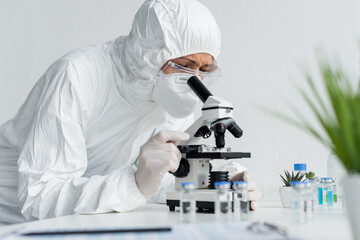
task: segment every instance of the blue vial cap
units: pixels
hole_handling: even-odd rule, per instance
[[[305,163],[297,163],[299,164],[294,164],[294,170],[297,171],[306,171],[307,170],[306,165]]]
[[[215,188],[217,186],[228,185],[230,187],[231,186],[231,182],[223,181],[218,181],[220,182],[215,182],[214,184]]]
[[[181,185],[182,187],[187,186],[191,186],[189,185],[195,186],[195,183],[193,182],[181,182]]]
[[[304,183],[305,182],[297,181],[291,181],[290,183],[292,186]]]
[[[329,177],[324,177],[320,179],[327,180],[333,180],[335,178]]]
[[[232,183],[236,185],[241,184],[246,184],[249,182],[245,181],[235,181]]]

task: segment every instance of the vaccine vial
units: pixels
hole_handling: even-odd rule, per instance
[[[322,178],[322,182],[323,201],[323,205],[325,206],[329,206],[329,207],[333,206],[333,189],[334,179],[332,178]]]
[[[237,181],[233,183],[233,185],[235,190],[234,195],[234,219],[237,220],[246,220],[248,219],[249,209],[249,195],[247,187],[248,187],[248,183],[245,181]]]
[[[335,178],[334,179],[334,190],[333,188],[334,204],[336,204],[342,202],[343,192],[343,180],[347,175],[347,173],[344,167],[341,163],[338,158],[334,153],[332,150],[329,155],[327,162],[327,176]]]
[[[184,223],[191,223],[195,222],[196,203],[195,198],[195,191],[194,193],[195,184],[192,182],[181,182],[182,190],[180,197],[180,221]]]
[[[293,191],[292,208],[294,215],[294,220],[297,222],[302,223],[306,222],[305,205],[305,199],[306,193],[305,188],[305,184],[304,182],[296,181],[292,181],[291,184]]]
[[[229,191],[231,184],[230,182],[221,181],[219,182],[215,182],[214,185],[217,190],[217,195],[215,203],[215,207],[214,212],[215,210],[216,219],[219,221],[230,221],[232,209],[230,196]]]
[[[312,182],[313,196],[313,205],[319,204],[318,197],[318,189],[320,182],[319,178],[317,177],[313,177],[315,178],[310,178],[307,180]]]
[[[338,196],[336,183],[336,179],[332,177],[333,178],[331,178],[333,182],[332,187],[333,185],[333,203],[336,204],[338,200]]]
[[[306,220],[311,220],[313,219],[314,203],[314,193],[313,189],[314,183],[311,181],[307,181],[303,183],[305,184],[304,202],[304,209],[306,217]]]

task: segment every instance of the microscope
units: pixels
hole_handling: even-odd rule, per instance
[[[211,160],[220,159],[226,160],[233,159],[250,158],[251,154],[247,152],[232,152],[230,147],[225,147],[225,134],[227,129],[235,138],[240,138],[243,132],[233,119],[233,107],[231,103],[219,97],[213,95],[195,75],[188,79],[187,83],[204,104],[203,104],[201,117],[185,131],[190,135],[190,139],[186,142],[182,142],[178,147],[182,155],[179,166],[176,172],[172,173],[175,177],[175,192],[167,192],[166,197],[166,202],[169,207],[170,211],[175,211],[175,207],[180,207],[181,182],[193,182],[195,185],[195,191],[196,207],[199,212],[206,211],[212,212],[214,209],[214,205],[217,195],[213,182],[222,181],[229,181],[229,176],[227,171],[212,171]],[[215,139],[215,147],[210,145],[200,144],[195,144],[201,139],[208,139],[212,134]],[[230,199],[233,199],[232,191],[229,191]]]

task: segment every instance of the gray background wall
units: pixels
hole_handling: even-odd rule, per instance
[[[252,159],[240,161],[254,174],[260,189],[265,193],[265,199],[279,199],[277,189],[281,184],[278,174],[284,169],[291,169],[294,162],[307,162],[308,168],[323,176],[326,175],[326,163],[329,152],[306,134],[286,124],[263,113],[257,106],[262,106],[291,115],[287,102],[291,102],[294,106],[312,121],[308,110],[296,91],[296,85],[304,86],[304,80],[301,70],[304,66],[316,75],[316,64],[313,50],[319,47],[325,49],[329,56],[339,60],[353,77],[359,74],[359,48],[357,44],[359,39],[360,5],[356,0],[234,0],[203,0],[202,2],[211,10],[221,27],[223,42],[220,63],[224,73],[224,79],[215,86],[215,94],[232,102],[235,107],[235,118],[244,130],[244,138],[237,140],[227,137],[228,144],[235,150],[252,152]],[[19,0],[1,0],[0,8],[0,124],[13,117],[40,76],[52,62],[67,52],[78,47],[102,43],[118,36],[128,34],[134,15],[143,0],[122,1],[110,0],[105,1],[95,0],[35,0],[31,1]]]

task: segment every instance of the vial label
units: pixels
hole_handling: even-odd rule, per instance
[[[189,213],[191,210],[191,202],[183,202],[182,205],[182,210],[184,214]]]
[[[227,214],[229,210],[228,203],[226,202],[221,202],[220,205],[220,210],[221,212],[226,214],[226,212]]]
[[[320,186],[318,189],[318,199],[319,205],[323,205],[323,190]]]
[[[332,206],[333,204],[333,193],[330,189],[330,191],[327,191],[326,200],[328,206]]]
[[[298,209],[299,207],[298,201],[296,200],[294,200],[293,203],[293,209]]]
[[[240,204],[241,208],[241,212],[244,213],[248,213],[249,209],[249,201],[241,201]]]
[[[312,220],[313,218],[313,209],[314,211],[313,206],[314,208],[313,203],[313,201],[311,200],[307,200],[306,202],[305,200],[305,205],[304,209],[306,213],[306,219],[308,220]]]

